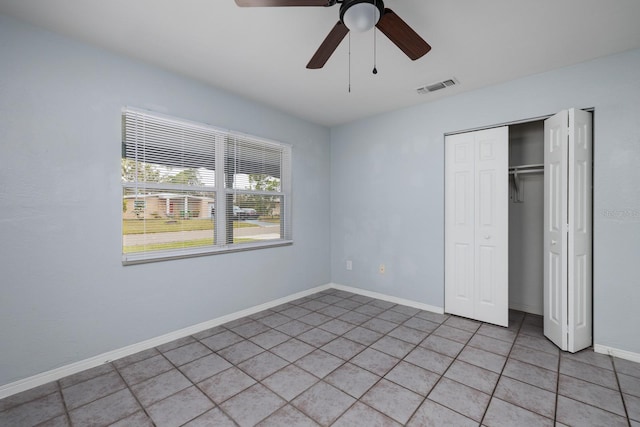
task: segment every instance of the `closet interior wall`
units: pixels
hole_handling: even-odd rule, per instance
[[[543,250],[544,174],[540,172],[519,175],[520,187],[522,202],[516,201],[513,175],[509,176],[510,189],[509,214],[509,275],[509,308],[539,315],[543,315]],[[544,121],[536,121],[509,126],[509,167],[544,163]]]

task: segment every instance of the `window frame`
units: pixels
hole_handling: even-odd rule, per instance
[[[187,248],[134,252],[124,253],[124,225],[121,221],[122,264],[127,265],[187,258],[287,246],[293,244],[291,208],[292,145],[239,132],[223,129],[206,124],[190,121],[142,109],[127,106],[122,109],[122,159],[133,159],[127,155],[127,143],[132,144],[127,140],[126,129],[127,114],[137,115],[187,127],[209,130],[215,135],[215,174],[214,185],[209,186],[163,183],[139,181],[137,175],[134,181],[126,181],[121,178],[121,197],[125,197],[127,190],[143,185],[145,189],[154,188],[158,190],[205,191],[214,194],[215,211],[212,217],[215,222],[212,245]],[[225,184],[227,155],[226,148],[231,140],[249,141],[269,151],[279,151],[281,156],[279,165],[280,183],[280,192],[230,188]],[[228,215],[233,213],[233,206],[226,206],[235,194],[246,194],[276,196],[281,198],[280,213],[280,238],[255,242],[232,243],[233,235],[233,216],[229,219]],[[228,233],[230,229],[232,233],[230,239]],[[145,199],[144,206],[149,206]]]

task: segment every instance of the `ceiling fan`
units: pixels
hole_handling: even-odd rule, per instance
[[[236,4],[241,7],[311,6],[321,6],[328,7],[340,3],[340,19],[329,33],[307,65],[308,69],[315,69],[322,68],[344,38],[351,31],[363,32],[376,27],[384,34],[411,59],[415,60],[423,56],[430,51],[431,46],[418,35],[412,28],[390,9],[384,7],[383,0],[235,0]]]

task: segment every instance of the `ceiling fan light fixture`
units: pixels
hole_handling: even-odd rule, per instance
[[[340,14],[340,19],[350,31],[363,32],[370,30],[377,24],[384,10],[384,6],[382,0],[345,0],[341,7]]]

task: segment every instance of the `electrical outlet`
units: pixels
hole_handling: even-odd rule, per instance
[[[384,264],[380,264],[379,269],[379,274],[385,274],[386,268]]]
[[[346,270],[352,270],[353,267],[352,260],[346,260]]]

